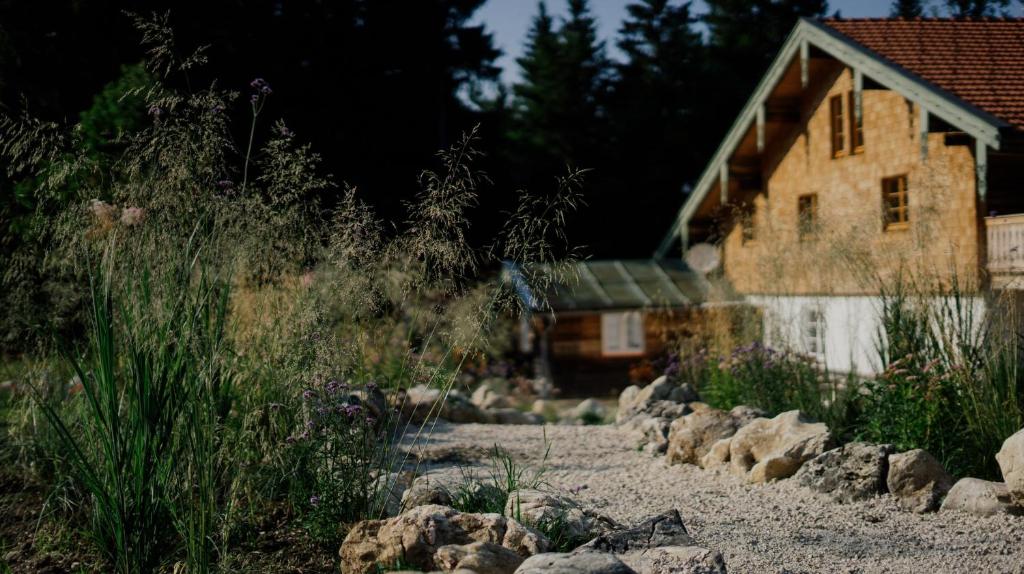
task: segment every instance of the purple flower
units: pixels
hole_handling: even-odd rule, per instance
[[[366,389],[371,392],[377,390],[378,386],[375,382],[371,382],[366,385]]]
[[[220,104],[216,104],[210,108],[210,112],[214,114],[218,114],[223,112],[226,108],[224,106]]]
[[[310,421],[307,421],[306,426],[308,429],[315,429],[316,425],[316,422],[312,420],[308,420]],[[304,433],[305,435],[305,430]]]
[[[228,180],[221,180],[217,182],[218,187],[219,187],[223,189],[229,189],[233,187],[234,185],[232,181]]]
[[[285,439],[285,443],[287,444],[291,444],[295,443],[297,439],[293,436],[289,436]]]
[[[250,86],[255,89],[260,89],[268,84],[266,82],[263,78],[256,78],[250,82]]]
[[[255,104],[258,102],[259,98],[258,94],[252,94],[250,98],[250,102],[253,104]]]
[[[160,107],[154,104],[148,108],[148,114],[152,117],[157,118],[161,115],[162,111]]]
[[[309,501],[311,505],[315,507],[319,505],[321,498],[316,495],[314,495],[310,497]]]
[[[303,399],[308,400],[309,400],[316,397],[316,393],[311,389],[307,389],[303,391],[302,395]]]
[[[355,416],[362,411],[362,407],[359,405],[352,404],[343,406],[343,411],[345,415],[351,418]]]
[[[325,389],[328,393],[334,393],[348,386],[336,380],[333,379],[326,384]]]

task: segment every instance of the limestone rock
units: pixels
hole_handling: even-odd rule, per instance
[[[441,418],[456,423],[493,423],[493,417],[486,411],[480,408],[464,396],[456,392],[452,391],[447,398],[444,405],[441,410]]]
[[[453,476],[437,473],[433,473],[416,477],[402,496],[402,509],[407,510],[420,506],[431,505],[442,505],[447,506],[452,503],[452,494],[457,485],[457,479]]]
[[[569,417],[574,420],[593,424],[603,422],[607,414],[606,409],[602,403],[592,398],[588,398],[581,402],[569,412]]]
[[[514,406],[506,393],[496,391],[492,386],[482,384],[472,394],[470,400],[473,404],[482,409],[510,408]]]
[[[641,389],[638,385],[630,385],[622,391],[619,396],[616,417],[616,423],[622,423],[632,415],[631,409]]]
[[[958,510],[980,516],[992,516],[998,514],[1008,514],[1017,515],[1024,514],[1024,508],[1013,505],[1009,491],[1005,483],[987,481],[974,478],[962,478],[951,488],[941,506],[941,511]]]
[[[932,455],[920,448],[906,452],[890,455],[887,482],[888,490],[896,497],[901,506],[916,513],[922,513],[936,510],[942,497],[949,491],[952,485],[952,478]]]
[[[730,463],[730,459],[732,436],[718,441],[713,444],[707,453],[701,459],[699,464],[703,468],[709,470],[714,470],[728,468]]]
[[[662,376],[643,388],[629,387],[620,395],[618,412],[616,418],[617,423],[622,424],[637,416],[665,416],[671,419],[685,414],[685,403],[671,398],[682,398],[685,392],[677,391],[678,387],[666,377]]]
[[[579,549],[583,550],[605,552],[618,554],[667,546],[693,546],[694,542],[688,533],[678,511],[671,510],[650,518],[631,528],[613,531],[598,536]]]
[[[446,572],[465,570],[471,571],[477,574],[512,574],[525,559],[515,552],[497,544],[489,542],[475,542],[470,544],[460,545],[448,545],[440,547],[435,554],[434,559],[437,567]]]
[[[756,419],[740,429],[732,438],[730,445],[730,468],[733,473],[746,477],[751,483],[761,483],[792,476],[804,462],[823,453],[831,441],[831,435],[825,423],[809,423],[798,410],[781,413],[773,419],[762,418]]]
[[[1011,498],[1017,505],[1024,506],[1024,428],[1006,439],[996,457]]]
[[[729,412],[737,422],[739,427],[745,426],[747,424],[758,418],[767,418],[767,413],[759,408],[742,405],[738,405],[730,410]]]
[[[722,439],[730,437],[738,430],[739,422],[729,413],[715,408],[702,408],[671,422],[668,438],[667,456],[669,464],[697,464],[708,452],[713,444]]]
[[[505,512],[506,516],[515,516],[524,523],[531,526],[553,525],[557,524],[567,539],[585,541],[620,527],[617,523],[611,519],[599,514],[584,509],[570,498],[554,493],[533,489],[524,489],[510,493]]]
[[[828,494],[837,501],[848,502],[867,499],[885,492],[888,469],[888,456],[894,452],[892,445],[878,445],[859,442],[854,442],[826,452],[805,463],[796,474],[794,478],[801,484],[817,492]]]
[[[577,552],[603,552],[619,556],[624,563],[640,574],[684,573],[697,574],[722,574],[726,572],[724,559],[720,553],[696,546],[677,511],[671,510],[646,520],[634,527],[607,533],[578,548]]]
[[[636,574],[636,572],[616,557],[609,554],[594,552],[574,552],[572,553],[551,553],[539,554],[526,559],[515,572],[515,574]]]
[[[536,399],[531,406],[531,412],[534,414],[545,417],[556,414],[556,407],[552,400],[544,399]]]
[[[444,567],[454,558],[458,564],[470,554],[464,550],[449,549],[443,557],[437,555],[441,547],[471,545],[475,543],[487,543],[503,547],[522,557],[544,552],[550,542],[542,535],[498,514],[482,514],[460,513],[451,508],[438,505],[428,505],[414,508],[406,513],[387,520],[364,521],[355,525],[346,537],[339,551],[343,571],[354,574],[375,572],[378,565],[391,565],[399,563],[425,571]]]
[[[636,552],[631,552],[620,557],[622,561],[639,574],[726,574],[727,571],[723,555],[719,552],[696,546],[667,546]]]
[[[683,384],[673,389],[669,394],[667,398],[671,401],[676,402],[688,403],[700,401],[699,393],[688,383],[683,383]]]

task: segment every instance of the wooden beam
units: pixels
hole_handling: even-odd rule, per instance
[[[803,88],[807,88],[809,84],[809,44],[806,38],[800,40],[799,50],[801,86]]]
[[[928,155],[929,114],[927,109],[918,102],[919,120],[920,154],[922,162],[927,161]]]
[[[976,187],[979,198],[983,201],[986,199],[987,191],[987,146],[982,140],[977,139],[975,145],[976,179]]]
[[[756,119],[756,149],[759,154],[764,152],[765,144],[765,104],[761,103],[757,108]]]
[[[862,104],[863,82],[863,74],[859,68],[855,68],[853,71],[853,86],[854,105],[855,119],[858,124],[862,122],[863,116]]]
[[[729,169],[728,161],[720,163],[719,174],[720,198],[720,203],[725,206],[728,202]]]

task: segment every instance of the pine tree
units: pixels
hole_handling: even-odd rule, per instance
[[[521,80],[513,86],[514,102],[513,126],[508,136],[520,151],[523,170],[541,175],[553,175],[552,171],[563,172],[566,164],[585,168],[596,159],[595,150],[608,65],[603,45],[597,38],[596,23],[590,13],[586,0],[570,0],[568,17],[557,30],[544,2],[539,2],[538,11],[529,31],[524,55],[517,60],[521,70]]]
[[[675,5],[666,0],[638,0],[627,7],[628,15],[619,32],[618,46],[627,59],[618,67],[609,109],[614,160],[611,164],[616,182],[612,188],[643,190],[626,203],[618,202],[619,220],[644,222],[627,231],[637,244],[654,246],[659,238],[656,229],[668,227],[673,212],[663,206],[676,206],[683,198],[680,191],[684,183],[695,178],[715,143],[708,138],[695,137],[695,108],[705,83],[704,52],[701,36],[695,29],[689,3]]]
[[[890,13],[891,17],[914,18],[921,17],[924,10],[921,0],[894,0],[891,6]]]
[[[946,0],[946,3],[953,17],[969,17],[976,18],[1006,14],[1010,4],[1010,0]]]

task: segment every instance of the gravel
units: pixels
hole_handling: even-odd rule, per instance
[[[489,465],[481,456],[497,442],[520,462],[535,468],[543,458],[545,435],[552,446],[544,478],[551,487],[565,491],[585,486],[576,497],[582,503],[628,525],[673,508],[678,509],[691,535],[703,546],[723,552],[730,573],[927,573],[997,573],[1024,574],[1024,517],[997,516],[984,518],[953,512],[918,515],[901,510],[890,495],[850,504],[838,504],[789,480],[759,486],[746,484],[733,476],[688,465],[668,466],[663,456],[653,457],[638,451],[636,438],[613,426],[518,426],[439,423],[430,437],[415,447],[424,463],[420,470],[458,465],[469,467]]]

